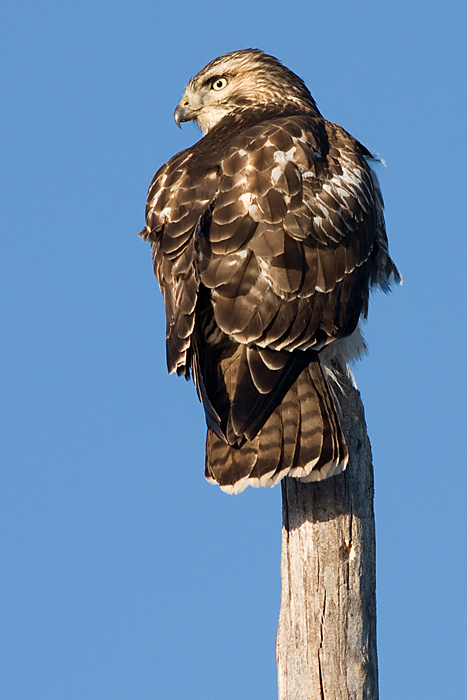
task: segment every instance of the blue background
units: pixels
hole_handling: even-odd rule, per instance
[[[465,418],[466,120],[467,116],[465,34],[467,12],[463,3],[342,1],[200,3],[114,2],[23,2],[5,2],[0,16],[1,88],[2,362],[0,550],[0,689],[4,700],[233,699],[269,700],[276,696],[275,638],[280,598],[281,488],[252,490],[231,498],[204,481],[204,418],[192,385],[166,375],[164,306],[152,272],[149,247],[136,236],[143,226],[146,190],[154,173],[170,156],[200,138],[193,124],[177,130],[172,114],[188,79],[217,54],[256,46],[277,56],[306,81],[324,116],[341,124],[387,162],[378,169],[385,199],[391,250],[405,281],[390,297],[375,295],[365,333],[371,354],[355,368],[374,452],[376,488],[378,629],[381,697],[400,700],[458,698],[465,695],[465,543],[466,439]]]

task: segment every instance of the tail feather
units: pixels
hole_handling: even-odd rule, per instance
[[[282,423],[280,413],[276,410],[272,415],[258,435],[259,439],[257,457],[254,467],[250,474],[250,478],[255,479],[259,479],[261,484],[262,480],[268,481],[272,473],[276,471],[279,466],[282,450],[278,448],[277,441],[282,442]]]
[[[303,370],[253,438],[231,444],[208,429],[206,448],[206,477],[210,482],[219,484],[222,489],[229,493],[238,493],[248,486],[272,486],[287,475],[308,481],[324,479],[343,470],[347,464],[348,453],[339,417],[339,408],[317,355]]]

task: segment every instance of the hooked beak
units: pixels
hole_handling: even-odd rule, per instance
[[[184,98],[177,106],[174,112],[174,119],[177,126],[181,129],[181,122],[186,122],[192,120],[194,117],[194,110],[191,109],[187,100]]]

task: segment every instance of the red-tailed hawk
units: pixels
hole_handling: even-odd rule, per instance
[[[149,189],[143,238],[152,243],[154,270],[165,300],[167,320],[167,359],[169,371],[193,378],[207,419],[206,478],[229,493],[242,491],[247,485],[273,485],[286,475],[308,480],[320,480],[344,470],[349,456],[340,424],[339,406],[326,366],[346,347],[362,345],[358,329],[359,319],[367,315],[369,291],[375,285],[387,290],[392,281],[399,281],[399,274],[388,253],[381,196],[369,151],[339,126],[324,120],[304,82],[272,56],[249,48],[216,58],[190,80],[174,115],[177,124],[195,119],[204,135],[196,144],[172,157],[156,174]]]

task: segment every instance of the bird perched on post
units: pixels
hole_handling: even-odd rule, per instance
[[[196,144],[172,157],[155,175],[147,196],[146,225],[140,236],[151,242],[155,274],[164,296],[167,320],[167,360],[169,372],[193,377],[207,420],[206,478],[229,493],[242,491],[247,485],[273,485],[286,475],[306,480],[320,480],[341,472],[347,464],[348,452],[341,426],[338,399],[327,369],[333,358],[357,354],[362,345],[358,320],[367,314],[370,288],[377,285],[384,290],[401,278],[388,252],[380,188],[371,167],[372,153],[339,126],[324,120],[304,82],[275,58],[253,48],[230,53],[213,60],[189,82],[174,115],[176,123],[195,120],[204,135]]]

